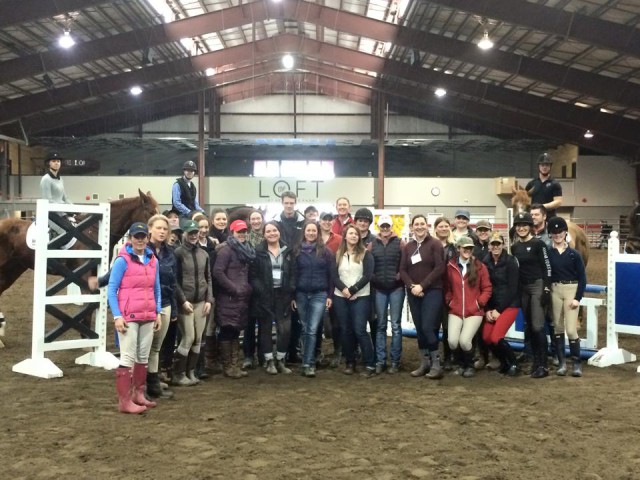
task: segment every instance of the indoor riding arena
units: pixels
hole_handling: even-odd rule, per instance
[[[640,480],[639,421],[634,413],[640,397],[640,293],[640,173],[640,2],[628,0],[359,0],[349,3],[332,0],[129,0],[125,2],[0,0],[0,363],[2,479],[436,479],[479,480],[548,479]],[[519,302],[537,284],[548,330],[557,287],[583,288],[582,264],[586,269],[586,292],[571,309],[579,312],[576,340],[561,333],[543,329],[548,345],[542,359],[522,350],[525,325],[531,349],[541,348],[529,310]],[[481,330],[498,316],[496,279],[486,271],[512,253],[518,270],[513,305],[519,315],[483,366]],[[312,275],[311,292],[301,286],[311,268],[327,275],[319,312],[321,347],[313,360],[312,326],[300,302],[326,279]],[[374,315],[384,273],[402,296],[402,308]],[[255,326],[266,318],[274,351],[247,351]],[[544,250],[542,276],[531,279],[520,241]],[[228,278],[219,260],[238,254],[242,281],[251,286],[250,294]],[[187,247],[192,248],[197,285],[204,285],[208,295],[197,300],[185,279]],[[152,370],[147,357],[158,334],[170,364]],[[370,334],[382,318],[386,326],[387,360]],[[450,332],[459,291],[463,293],[459,339]],[[476,316],[479,326],[470,352],[463,346],[463,334]],[[268,301],[271,309],[288,286],[283,314],[254,309]],[[421,297],[438,323],[434,329],[413,306]],[[440,269],[432,277],[409,277],[431,259]],[[138,323],[128,303],[156,308]],[[131,287],[143,270],[150,299]],[[431,241],[446,257],[425,257],[421,248]],[[480,295],[475,281],[484,271],[491,287]],[[213,307],[186,330],[200,303]],[[165,337],[169,315],[177,326],[178,338]],[[451,369],[444,343],[458,342]],[[167,226],[161,235],[149,219],[162,213],[159,223]],[[110,269],[111,278],[94,287],[93,280]],[[333,340],[348,325],[353,339]],[[261,290],[260,268],[267,268],[266,293]],[[161,290],[177,300],[175,315]],[[242,327],[225,323],[231,310]],[[566,251],[572,263],[553,264]],[[292,336],[283,353],[278,338]],[[442,216],[451,228],[441,237]],[[468,294],[475,312],[465,314]],[[402,353],[396,353],[400,322]],[[431,308],[433,290],[442,294]],[[353,305],[368,305],[364,316]],[[433,337],[437,350],[423,342]]]

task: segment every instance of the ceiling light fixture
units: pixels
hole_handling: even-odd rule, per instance
[[[63,33],[58,39],[58,44],[61,48],[68,49],[74,46],[76,42],[75,41],[74,39],[71,35],[69,30],[65,29]]]
[[[585,139],[592,139],[594,137],[594,133],[590,130],[587,130],[583,135]]]
[[[294,65],[294,60],[293,56],[289,54],[285,54],[282,58],[282,64],[285,69],[292,69]]]
[[[446,89],[439,87],[440,88],[436,88],[434,92],[435,95],[440,98],[446,95],[447,93]]]
[[[205,70],[205,75],[208,76],[213,76],[215,73],[215,69],[212,67],[210,67]]]
[[[478,47],[483,50],[488,50],[492,48],[493,48],[494,44],[489,37],[488,31],[485,28],[482,39],[477,43]]]
[[[131,86],[130,93],[135,96],[136,96],[140,95],[143,91],[143,90],[140,86],[136,85],[132,87]]]

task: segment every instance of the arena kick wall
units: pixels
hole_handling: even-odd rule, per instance
[[[280,202],[279,196],[285,189],[298,192],[300,204],[332,204],[337,197],[345,195],[351,199],[353,206],[375,206],[376,198],[376,178],[352,178],[342,177],[329,180],[307,180],[243,177],[215,177],[206,179],[207,195],[206,206],[248,204],[276,204]],[[495,178],[385,178],[385,208],[409,207],[411,211],[427,213],[434,212],[452,215],[456,209],[462,206],[470,208],[473,216],[501,219],[506,218],[506,210],[510,205],[510,195],[496,195]],[[577,218],[611,218],[626,214],[637,197],[634,168],[614,157],[579,157],[577,179],[561,179],[564,201],[561,213]],[[151,192],[161,205],[168,206],[171,202],[171,186],[176,176],[149,177],[145,176],[63,176],[66,190],[72,201],[78,203],[95,203],[137,194],[138,188]],[[28,204],[39,197],[40,176],[22,176],[22,200],[14,196],[11,201]],[[12,193],[17,191],[17,178],[12,176]],[[523,186],[529,179],[520,177],[519,181]],[[434,187],[440,189],[437,196]],[[25,207],[17,210],[29,210]]]

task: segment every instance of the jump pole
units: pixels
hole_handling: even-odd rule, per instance
[[[47,287],[47,267],[49,259],[77,258],[90,260],[98,259],[98,275],[102,275],[108,271],[109,244],[110,206],[107,202],[99,205],[73,205],[73,213],[83,213],[101,216],[98,226],[98,239],[99,249],[77,250],[69,250],[49,249],[48,221],[50,212],[68,212],[69,204],[51,204],[46,200],[37,200],[36,221],[37,238],[35,252],[33,306],[32,356],[13,366],[12,371],[32,376],[49,379],[63,376],[63,372],[49,359],[45,357],[45,352],[81,348],[92,348],[93,350],[75,359],[75,364],[86,364],[107,369],[116,369],[119,363],[117,358],[106,350],[107,303],[106,292],[103,288],[99,294],[86,294],[48,295],[53,291],[61,291],[57,286],[70,284],[71,280],[63,278],[51,287]],[[84,329],[92,338],[52,341],[69,329],[78,329],[77,318],[65,314],[61,317],[57,317],[62,324],[50,332],[45,332],[46,326],[45,322],[47,310],[56,311],[56,305],[98,303],[95,319],[95,331]],[[82,236],[83,223],[93,220],[89,216],[78,227],[68,231],[50,242],[54,242],[60,237],[69,234],[75,237]],[[77,275],[83,264],[70,274]]]

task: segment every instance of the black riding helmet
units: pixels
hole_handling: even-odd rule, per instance
[[[548,222],[548,232],[554,234],[568,231],[568,227],[565,219],[560,217],[552,217]]]
[[[537,162],[538,165],[543,164],[553,164],[553,160],[551,154],[547,153],[543,153],[538,157]]]
[[[54,152],[49,152],[45,158],[45,167],[48,167],[51,160],[58,160],[62,161],[63,159],[62,154],[61,156],[58,152],[52,151]]]
[[[354,221],[359,219],[360,218],[369,221],[369,223],[373,223],[373,215],[371,211],[367,208],[361,208],[356,211],[356,212],[354,216]]]
[[[190,170],[195,172],[196,174],[198,171],[197,166],[195,162],[193,161],[186,161],[183,166],[183,171],[186,170]]]
[[[531,214],[527,212],[520,212],[515,215],[513,221],[514,226],[520,224],[527,224],[525,225],[533,226],[533,220]]]

